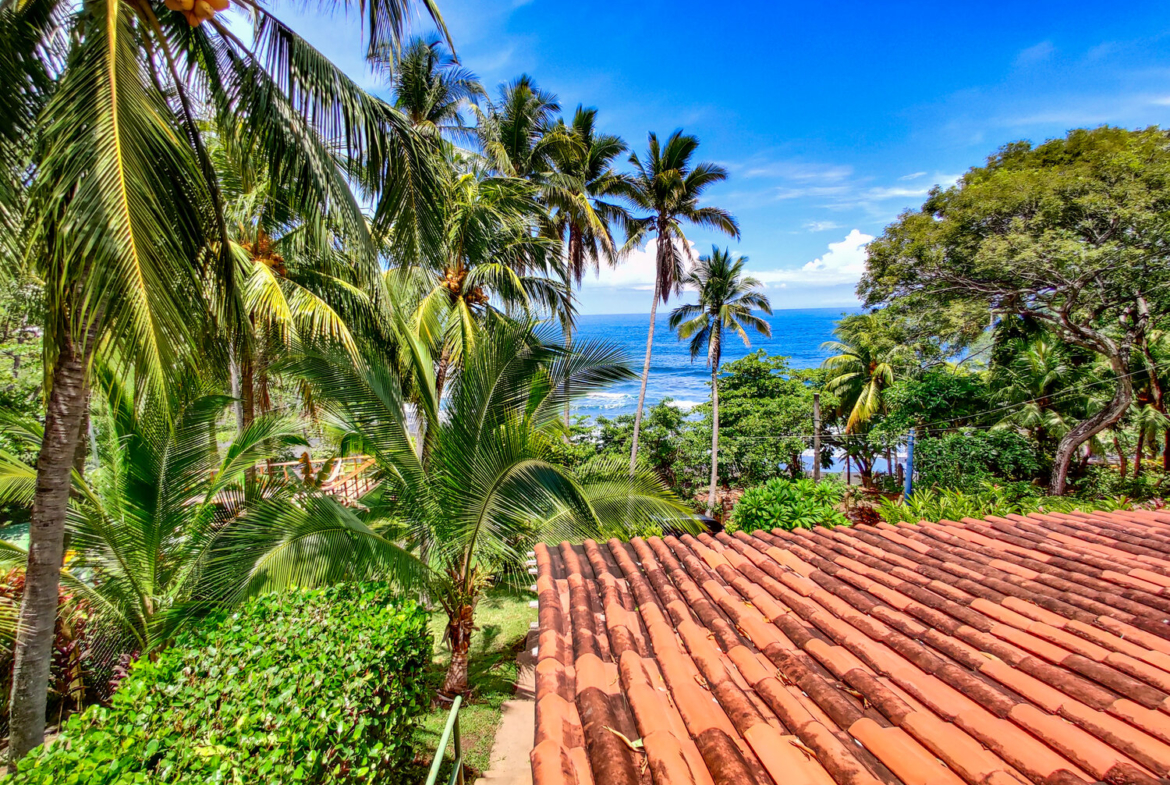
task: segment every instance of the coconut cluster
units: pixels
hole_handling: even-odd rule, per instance
[[[257,242],[241,242],[241,247],[249,253],[254,260],[262,262],[275,270],[280,275],[286,275],[285,260],[280,254],[275,252],[270,238],[264,232],[260,232]]]
[[[440,284],[449,290],[453,296],[460,296],[471,306],[477,306],[487,303],[489,299],[480,286],[476,286],[468,290],[464,290],[464,284],[467,274],[466,270],[461,269],[457,271],[447,270]]]
[[[219,12],[227,10],[230,4],[230,0],[163,0],[166,7],[172,10],[182,12],[191,26],[196,26],[213,17]]]

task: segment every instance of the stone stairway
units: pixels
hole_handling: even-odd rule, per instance
[[[535,727],[535,656],[539,635],[535,622],[529,630],[525,649],[517,658],[518,671],[515,698],[503,704],[501,722],[496,734],[490,757],[489,770],[475,781],[475,785],[533,785],[529,755],[533,747]]]

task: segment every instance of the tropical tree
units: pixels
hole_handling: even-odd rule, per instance
[[[459,367],[466,352],[476,343],[484,325],[504,315],[553,317],[562,315],[568,299],[555,239],[540,233],[546,214],[538,200],[536,188],[522,179],[489,175],[480,161],[471,160],[468,170],[456,176],[448,185],[444,213],[446,231],[437,264],[400,263],[389,269],[384,278],[392,299],[403,306],[413,304],[413,330],[437,356],[436,385],[441,397],[450,369]]]
[[[1087,366],[1077,366],[1072,360],[1067,346],[1050,333],[1042,332],[1033,337],[1016,339],[1007,346],[1003,363],[994,365],[990,373],[993,402],[1006,410],[995,427],[1016,429],[1025,433],[1049,454],[1070,428],[1069,419],[1075,419],[1078,408],[1083,409],[1088,401],[1085,395],[1076,393],[1076,385],[1085,378]]]
[[[405,114],[412,126],[423,136],[464,138],[473,135],[474,129],[464,125],[462,112],[486,96],[485,91],[475,75],[460,65],[436,33],[426,38],[416,37],[409,42],[397,58],[381,56],[377,62],[390,72],[390,79],[395,98],[394,106]]]
[[[552,169],[552,154],[555,147],[563,141],[559,134],[551,134],[560,105],[555,95],[538,87],[530,75],[524,74],[500,86],[498,101],[490,104],[485,111],[477,111],[480,142],[492,165],[499,173],[540,183]]]
[[[164,7],[114,0],[34,0],[0,6],[3,83],[29,88],[6,100],[16,113],[0,124],[6,214],[6,247],[16,247],[46,286],[45,345],[48,398],[31,524],[26,589],[21,607],[12,692],[10,760],[15,761],[43,741],[46,690],[72,470],[89,404],[90,368],[99,344],[136,370],[136,378],[159,389],[205,326],[199,316],[213,307],[222,326],[242,324],[242,295],[224,217],[223,199],[196,114],[197,105],[225,126],[238,122],[257,141],[275,180],[322,213],[331,213],[374,257],[370,229],[339,165],[364,189],[381,196],[373,221],[374,231],[391,231],[416,244],[435,237],[433,177],[416,135],[398,112],[367,94],[261,5],[249,4],[255,39],[246,45],[215,15],[228,1],[199,2],[184,12],[181,0]],[[397,45],[411,6],[404,0],[375,0],[363,6],[370,49]],[[422,3],[441,26],[431,0]]]
[[[184,401],[161,403],[155,398],[136,403],[134,387],[105,372],[96,386],[96,469],[85,476],[75,473],[68,519],[72,559],[63,577],[72,593],[89,601],[96,626],[130,651],[146,654],[164,645],[185,626],[212,610],[228,607],[250,595],[294,585],[304,586],[377,577],[409,585],[422,579],[421,568],[410,554],[363,526],[348,509],[309,486],[280,477],[248,476],[252,466],[294,446],[307,446],[295,420],[261,414],[220,451],[207,437],[233,399],[219,394],[197,393]],[[35,492],[35,471],[12,454],[0,453],[0,498],[30,504]],[[36,443],[43,435],[37,421],[8,419],[1,425],[8,436]],[[0,563],[15,565],[24,554],[14,547],[0,552]],[[199,390],[200,381],[191,378],[186,388]]]
[[[620,463],[605,462],[574,472],[550,460],[554,444],[559,446],[559,413],[567,389],[580,396],[633,375],[618,353],[604,344],[580,343],[571,350],[549,343],[546,332],[500,319],[490,340],[477,342],[464,359],[462,371],[453,381],[441,419],[425,347],[420,342],[407,343],[415,378],[419,417],[425,418],[431,447],[421,457],[412,439],[408,406],[399,375],[381,364],[354,364],[325,354],[305,356],[298,369],[309,382],[319,403],[350,442],[372,456],[379,487],[361,499],[367,527],[389,533],[423,554],[432,575],[432,591],[448,615],[446,638],[453,653],[442,691],[449,695],[466,691],[468,659],[477,601],[491,576],[521,567],[526,552],[535,542],[629,533],[642,527],[689,526],[689,517],[651,471],[629,476]]]
[[[617,135],[599,133],[595,126],[597,110],[578,105],[570,127],[559,121],[553,132],[566,140],[552,149],[553,172],[548,176],[544,186],[544,200],[552,209],[551,219],[557,236],[564,240],[566,247],[567,278],[579,288],[588,268],[599,272],[602,258],[612,265],[617,263],[619,255],[611,230],[611,225],[624,223],[628,215],[624,207],[612,200],[619,195],[626,182],[625,177],[613,169],[614,160],[628,149]],[[571,342],[573,325],[571,321],[566,323],[567,339]],[[566,407],[565,422],[569,424],[569,411]]]
[[[944,310],[955,304],[975,307],[975,312],[1022,316],[1043,324],[1069,345],[1103,356],[1110,365],[1114,392],[1108,403],[1072,425],[1057,444],[1050,493],[1063,494],[1072,457],[1086,441],[1123,419],[1134,400],[1133,364],[1152,326],[1152,315],[1166,312],[1170,269],[1165,263],[1166,214],[1170,205],[1170,133],[1155,127],[1137,131],[1103,127],[1070,132],[1066,137],[1035,146],[1023,141],[1003,146],[984,166],[972,168],[952,187],[932,192],[920,210],[906,212],[867,248],[867,269],[858,291],[870,307],[900,301],[906,308],[927,312]]]
[[[913,359],[913,350],[900,340],[887,315],[881,312],[852,315],[841,320],[834,329],[835,340],[822,343],[821,350],[835,353],[823,361],[822,366],[832,373],[825,386],[840,397],[842,406],[848,410],[845,433],[854,433],[884,410],[883,392],[894,383],[896,370]]]
[[[655,285],[651,308],[646,352],[635,419],[629,470],[634,473],[637,462],[638,441],[650,368],[657,304],[668,301],[671,294],[679,291],[683,274],[683,258],[691,256],[690,245],[682,230],[684,223],[717,230],[733,237],[739,237],[738,223],[730,213],[718,207],[699,205],[699,199],[707,188],[728,178],[726,169],[713,163],[691,161],[700,142],[695,136],[683,134],[682,129],[674,131],[663,146],[653,131],[648,136],[648,150],[644,160],[633,152],[629,159],[635,170],[621,192],[634,210],[645,214],[626,220],[627,239],[623,251],[642,246],[653,233],[656,244]]]
[[[698,303],[682,305],[671,312],[669,324],[682,340],[690,339],[690,352],[692,361],[706,350],[708,366],[711,372],[713,426],[711,448],[711,470],[707,504],[707,516],[713,515],[718,471],[719,430],[719,371],[722,353],[722,340],[724,332],[734,332],[750,348],[747,330],[751,328],[767,338],[771,335],[770,324],[752,311],[759,310],[770,315],[772,311],[768,297],[758,290],[763,286],[756,278],[744,275],[745,256],[733,258],[729,249],[713,246],[711,254],[702,256],[681,282],[698,293]]]

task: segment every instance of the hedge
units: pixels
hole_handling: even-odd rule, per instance
[[[140,658],[107,707],[96,706],[70,718],[57,741],[28,755],[7,785],[110,785],[128,783],[360,783],[394,781],[414,755],[411,745],[415,720],[429,706],[423,676],[432,647],[425,613],[412,602],[399,602],[385,585],[352,585],[312,591],[300,590],[259,598],[186,634],[154,660]]]
[[[848,525],[848,518],[837,508],[844,496],[844,484],[831,479],[816,483],[810,479],[772,478],[765,483],[748,489],[736,504],[725,530],[729,533],[740,531],[751,532],[757,530],[808,528],[819,526]]]

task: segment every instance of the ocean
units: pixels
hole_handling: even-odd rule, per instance
[[[734,360],[762,348],[770,355],[789,356],[792,367],[799,369],[817,367],[829,355],[820,348],[824,341],[831,340],[834,325],[844,314],[861,312],[857,307],[779,310],[767,318],[773,331],[770,339],[750,332],[751,348],[746,348],[739,336],[727,335],[724,340],[723,363]],[[646,403],[647,409],[669,396],[680,408],[689,409],[709,399],[709,374],[703,356],[691,362],[688,342],[679,340],[669,329],[669,309],[660,308],[656,324],[651,370],[647,390]],[[649,321],[648,314],[625,314],[621,315],[585,315],[578,317],[577,340],[607,340],[622,348],[639,375],[644,361],[647,330]],[[640,380],[632,380],[580,400],[573,406],[572,413],[592,418],[632,414],[636,409]]]

